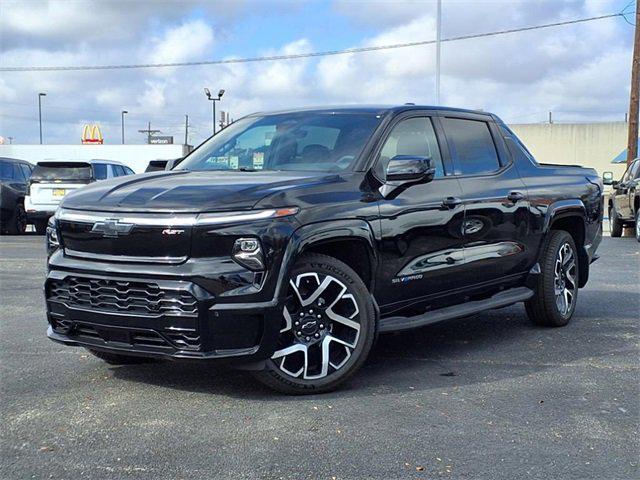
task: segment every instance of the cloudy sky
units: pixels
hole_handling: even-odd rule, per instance
[[[0,64],[5,67],[159,63],[209,60],[309,52],[435,39],[435,0],[295,0],[178,1],[69,1],[4,0],[0,2]],[[44,143],[79,143],[83,123],[100,123],[107,143],[120,143],[120,110],[128,110],[126,142],[143,143],[145,137],[136,131],[148,123],[179,140],[184,137],[184,115],[188,113],[192,127],[189,143],[199,144],[211,130],[211,105],[204,96],[203,87],[227,90],[217,109],[228,110],[235,119],[250,112],[294,106],[357,103],[434,103],[435,47],[428,45],[394,50],[272,62],[158,69],[69,72],[0,72],[0,135],[14,137],[16,143],[38,143],[37,92],[47,92],[43,102]],[[557,121],[623,120],[628,101],[633,28],[620,17],[569,26],[447,43],[442,46],[441,104],[494,111],[512,124],[544,121],[551,109]],[[629,0],[443,0],[443,38],[614,13],[623,9]]]

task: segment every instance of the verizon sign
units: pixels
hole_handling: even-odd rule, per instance
[[[150,144],[160,144],[164,145],[167,144],[173,144],[173,136],[150,136],[148,140],[149,145]]]

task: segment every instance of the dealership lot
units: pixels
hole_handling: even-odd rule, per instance
[[[2,443],[2,478],[339,478],[562,478],[625,479],[638,478],[640,369],[639,325],[640,297],[640,246],[633,238],[604,239],[587,288],[581,290],[574,320],[566,329],[542,329],[530,325],[520,305],[393,335],[382,336],[366,366],[340,391],[322,396],[298,398],[278,395],[254,382],[246,373],[194,364],[164,363],[135,366],[110,367],[81,350],[55,344],[46,339],[42,284],[45,273],[45,254],[42,236],[0,237],[0,331]]]

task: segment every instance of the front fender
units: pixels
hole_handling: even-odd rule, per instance
[[[373,263],[371,267],[373,272],[376,272],[377,258],[375,246],[375,238],[373,230],[370,224],[363,220],[354,219],[350,220],[333,220],[314,223],[301,226],[294,232],[287,246],[279,273],[275,294],[275,298],[282,298],[286,292],[286,281],[293,266],[298,257],[313,245],[340,239],[356,239],[361,242],[365,242],[369,248]]]

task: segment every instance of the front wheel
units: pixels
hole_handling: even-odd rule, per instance
[[[370,294],[359,276],[348,266],[335,258],[319,254],[310,254],[302,257],[295,265],[291,272],[286,303],[283,309],[280,333],[276,350],[267,361],[264,371],[256,372],[258,380],[281,392],[291,394],[308,394],[325,392],[335,389],[360,368],[370,352],[375,335],[375,313]]]
[[[551,231],[540,262],[542,270],[537,281],[536,295],[525,303],[526,311],[532,322],[538,325],[552,327],[559,327],[568,324],[575,310],[578,292],[579,267],[575,243],[572,236],[565,230]]]
[[[14,235],[24,234],[26,230],[27,222],[26,212],[22,203],[17,203],[14,209],[13,214],[8,223],[5,229],[7,233]]]

